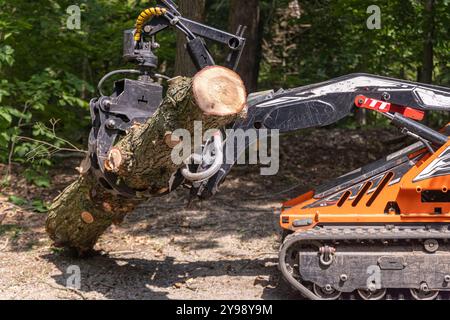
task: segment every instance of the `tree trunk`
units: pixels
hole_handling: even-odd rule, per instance
[[[249,0],[244,2],[237,0],[231,0],[230,5],[230,15],[229,24],[231,32],[235,32],[240,24],[247,26],[245,36],[247,40],[244,50],[241,57],[240,63],[238,68],[238,72],[242,78],[246,86],[248,92],[254,92],[257,90],[257,86],[261,56],[261,28],[259,0]]]
[[[173,162],[171,156],[174,147],[181,142],[171,138],[171,134],[174,130],[182,128],[192,133],[195,121],[202,121],[203,130],[222,127],[245,113],[246,94],[244,84],[238,75],[232,71],[222,67],[208,67],[197,73],[194,79],[179,77],[171,80],[166,97],[152,118],[142,125],[134,125],[128,134],[115,145],[105,161],[105,168],[115,173],[130,187],[136,190],[146,190],[152,195],[159,195],[168,191],[168,182],[172,176],[181,166]],[[131,212],[143,199],[131,199],[111,194],[94,179],[89,170],[82,170],[83,174],[57,197],[50,208],[46,224],[47,232],[56,245],[74,248],[80,255],[91,250],[99,237],[112,223],[120,223],[127,213]]]
[[[433,45],[435,29],[435,0],[425,0],[424,7],[423,31],[424,37],[423,42],[422,65],[419,76],[419,81],[425,83],[432,83],[434,64],[433,62],[434,58],[434,52]]]
[[[186,43],[186,36],[178,30],[177,33],[177,44],[175,66],[175,74],[180,76],[184,76],[191,77],[196,73],[196,69],[185,47]],[[205,0],[179,0],[179,10],[185,18],[191,19],[195,21],[200,22],[204,21],[205,9]]]

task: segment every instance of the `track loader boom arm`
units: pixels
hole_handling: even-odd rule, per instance
[[[208,198],[216,193],[220,184],[228,174],[235,163],[248,147],[258,140],[260,129],[268,129],[268,135],[274,129],[281,133],[290,132],[302,129],[326,126],[337,122],[350,114],[356,108],[355,99],[362,96],[391,105],[395,108],[395,119],[404,118],[401,114],[410,115],[412,110],[414,116],[431,110],[442,111],[450,111],[450,90],[447,88],[423,84],[366,74],[352,74],[321,83],[288,90],[273,91],[251,94],[248,100],[248,113],[247,118],[234,124],[232,134],[226,137],[227,140],[236,138],[236,135],[251,129],[256,129],[256,135],[247,135],[245,145],[236,145],[233,153],[226,149],[228,144],[223,144],[223,164],[215,174],[192,188],[193,195],[202,198]],[[207,165],[201,164],[196,170],[200,171],[207,169]],[[230,155],[231,153],[234,159],[229,159]],[[388,116],[393,115],[386,112]]]

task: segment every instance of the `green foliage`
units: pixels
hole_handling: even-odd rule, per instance
[[[39,167],[51,165],[50,156],[55,152],[54,148],[49,151],[43,144],[33,140],[22,140],[22,136],[42,140],[60,147],[70,141],[75,145],[86,145],[89,122],[88,100],[95,94],[93,84],[107,71],[121,65],[121,38],[122,30],[133,25],[132,21],[135,15],[133,4],[125,4],[121,1],[79,1],[82,12],[82,30],[67,30],[66,25],[67,15],[66,8],[74,2],[57,0],[29,1],[19,0],[15,2],[0,0],[0,162],[26,163],[30,160],[36,160],[32,166],[34,174],[27,171],[28,179],[37,185],[48,186],[48,182]],[[52,132],[46,131],[41,123],[52,124],[52,119],[60,119],[57,126],[53,126]]]
[[[10,197],[9,195],[8,201],[18,206],[21,206],[27,204],[27,200],[21,197],[13,195],[11,195]]]
[[[123,30],[132,28],[139,12],[150,3],[118,0],[82,0],[77,2],[81,10],[81,30],[68,30],[66,22],[70,15],[65,11],[74,2],[69,0],[13,1],[0,0],[0,162],[9,162],[9,154],[12,149],[12,161],[16,163],[27,163],[32,160],[34,168],[51,165],[50,158],[57,151],[65,147],[72,149],[85,148],[90,124],[88,102],[95,94],[94,86],[105,73],[123,66],[122,51],[122,38]],[[161,72],[170,74],[173,70],[175,35],[171,33],[164,33],[160,38],[162,45],[158,52],[162,68]],[[23,136],[53,144],[56,148],[28,139],[22,139]],[[51,131],[45,130],[43,124],[53,126]],[[52,124],[53,119],[58,119],[57,125]]]
[[[46,188],[50,187],[50,178],[49,178],[47,170],[43,169],[41,165],[37,170],[34,170],[30,168],[25,170],[23,174],[26,180],[30,183],[32,183],[39,187]]]
[[[44,213],[48,212],[48,204],[46,203],[42,200],[36,199],[38,200],[33,200],[31,204],[33,208],[34,211],[40,213]]]
[[[8,201],[14,204],[15,205],[23,207],[24,206],[30,206],[33,210],[34,211],[38,213],[44,213],[48,211],[48,203],[40,199],[35,199],[31,201],[31,203],[27,200],[21,197],[13,195],[12,195],[8,197]]]
[[[287,6],[286,1],[281,1],[279,10],[274,24],[285,23],[293,27],[297,25],[305,25],[304,31],[297,38],[295,51],[288,56],[290,62],[287,66],[297,65],[297,73],[295,77],[283,78],[284,74],[281,69],[273,72],[272,67],[265,62],[261,76],[262,86],[270,86],[275,82],[285,85],[285,80],[291,85],[299,85],[326,80],[333,77],[354,72],[367,72],[413,80],[417,78],[417,69],[421,64],[423,26],[420,22],[423,14],[423,1],[403,0],[390,1],[354,0],[338,1],[323,0],[311,2],[301,2],[303,11],[300,19],[292,18],[282,19]],[[449,50],[448,27],[450,8],[448,2],[437,1],[436,8],[436,29],[435,33],[436,43],[435,47],[436,63],[435,77],[436,83],[446,85],[445,79],[449,78],[448,67],[448,54]],[[368,30],[366,22],[370,15],[367,11],[368,6],[376,4],[381,9],[381,29]],[[281,35],[271,33],[266,35],[268,41]],[[446,64],[446,70],[439,67]]]
[[[11,46],[7,45],[4,45],[0,46],[0,69],[3,65],[12,66],[14,62],[14,58],[13,56],[14,50]],[[7,39],[7,37],[4,38]]]

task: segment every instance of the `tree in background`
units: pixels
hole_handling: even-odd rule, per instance
[[[185,35],[178,31],[177,34],[176,59],[175,60],[175,74],[183,76],[192,76],[196,73],[196,69],[190,57],[186,50],[186,39]],[[204,21],[205,15],[205,0],[180,0],[178,2],[179,10],[185,18],[200,22]]]
[[[247,27],[244,37],[247,39],[245,47],[241,57],[240,64],[237,70],[244,82],[249,93],[257,90],[257,86],[261,56],[261,32],[260,5],[259,0],[248,0],[244,2],[239,0],[230,0],[229,28],[230,32],[235,32],[240,24]]]
[[[450,49],[448,29],[450,14],[450,1],[434,1],[433,11],[425,8],[431,0],[398,0],[394,1],[382,0],[376,2],[381,11],[381,29],[368,29],[366,23],[369,16],[366,9],[375,3],[371,0],[351,0],[335,1],[329,0],[307,1],[299,1],[302,11],[301,18],[297,18],[286,14],[289,9],[289,0],[279,0],[277,4],[277,11],[263,37],[263,58],[259,80],[259,86],[265,89],[282,87],[286,88],[314,83],[355,72],[365,72],[414,81],[419,80],[449,87],[450,79],[448,56]],[[438,127],[448,120],[448,116],[441,114],[430,114],[431,123]],[[367,124],[383,123],[383,119],[372,113],[368,113]],[[293,31],[301,25],[311,25],[300,32]],[[417,73],[423,69],[427,69],[427,79]],[[288,42],[282,41],[283,35],[292,35]],[[351,118],[346,118],[347,124],[355,125]],[[283,66],[283,60],[288,61]]]
[[[300,23],[303,10],[297,0],[291,1],[279,7],[270,7],[266,9],[271,15],[270,21],[266,26],[264,36],[262,40],[262,52],[263,56],[261,81],[265,87],[266,80],[272,87],[285,87],[293,81],[298,81],[301,66],[299,62],[302,58],[299,54],[299,50],[302,43],[302,34],[312,25]]]
[[[425,83],[432,83],[434,66],[434,46],[433,42],[435,41],[435,0],[425,0],[424,2],[423,25],[423,41],[422,64],[420,69],[419,67],[418,77],[418,81]]]

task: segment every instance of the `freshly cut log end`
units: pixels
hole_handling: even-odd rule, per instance
[[[105,169],[112,172],[117,172],[122,162],[122,155],[120,150],[116,148],[113,148],[109,151],[107,159],[105,161]]]
[[[239,75],[233,71],[224,67],[218,66],[211,66],[203,69],[196,74],[193,79],[193,93],[197,106],[203,111],[205,115],[220,116],[226,116],[240,113],[246,105],[246,99],[247,95],[244,83]]]
[[[93,218],[92,214],[86,211],[85,211],[81,213],[81,217],[83,221],[87,224],[90,224],[94,222],[94,218]]]
[[[181,142],[181,139],[178,137],[172,135],[174,134],[170,131],[166,131],[166,132],[164,136],[164,141],[168,147],[173,149],[176,146]]]

